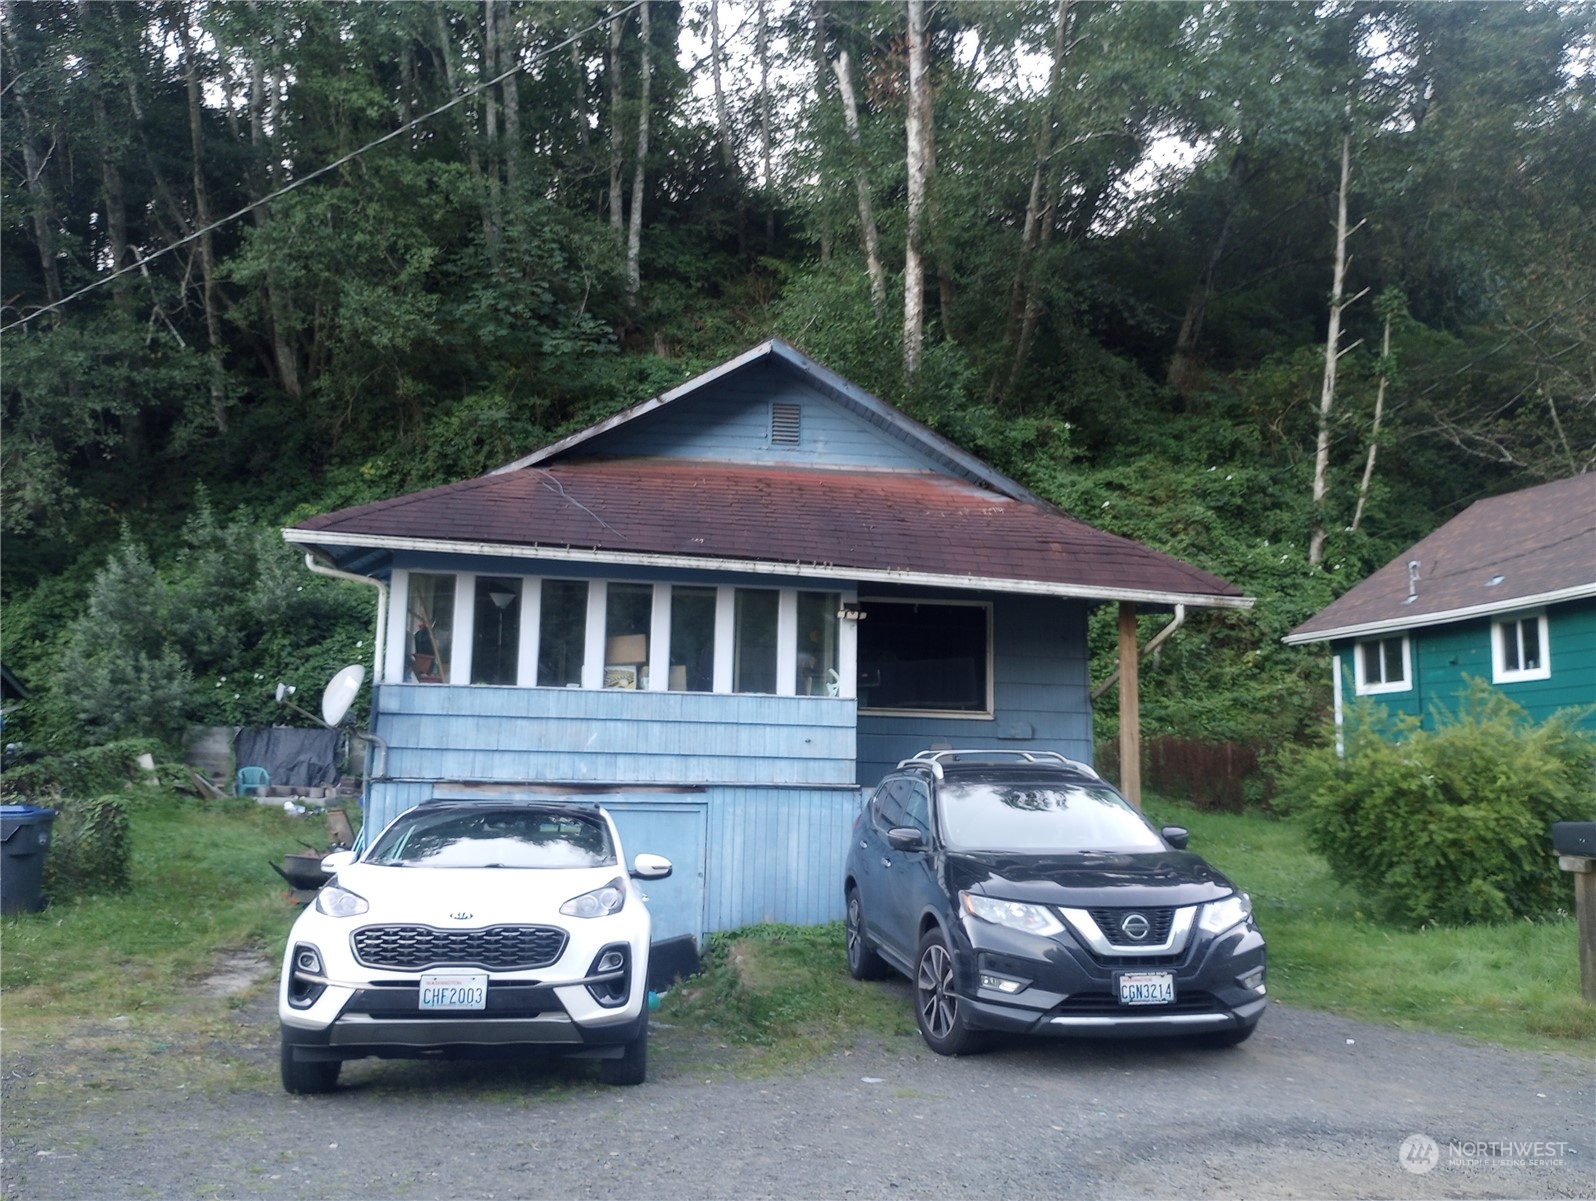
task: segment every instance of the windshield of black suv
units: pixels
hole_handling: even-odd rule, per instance
[[[945,839],[951,847],[964,850],[1020,852],[1037,854],[1090,851],[1139,852],[1164,850],[1163,841],[1125,800],[1109,788],[1084,784],[1055,784],[1042,781],[975,781],[949,780],[939,790],[941,823]]]
[[[363,860],[374,864],[411,867],[478,868],[584,868],[616,865],[616,858],[607,825],[601,816],[531,808],[461,808],[415,812],[393,823]]]

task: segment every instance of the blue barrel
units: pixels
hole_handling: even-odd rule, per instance
[[[6,915],[36,912],[43,908],[42,892],[44,861],[50,843],[52,826],[57,814],[56,810],[25,804],[0,804],[0,912]]]

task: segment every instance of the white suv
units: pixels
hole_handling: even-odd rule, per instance
[[[511,1047],[540,1046],[600,1061],[603,1078],[613,1084],[640,1084],[646,1075],[650,917],[636,880],[664,879],[673,868],[663,857],[640,853],[628,872],[614,820],[598,805],[558,799],[551,802],[429,801],[397,817],[363,852],[338,852],[323,861],[335,874],[297,920],[288,938],[279,990],[282,1083],[290,1093],[328,1092],[335,1086],[342,1061],[353,1058],[491,1055]]]

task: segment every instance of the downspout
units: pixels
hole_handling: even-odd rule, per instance
[[[1152,654],[1183,625],[1186,618],[1186,608],[1184,604],[1175,604],[1173,620],[1155,634],[1141,650],[1138,656],[1139,661],[1144,661]],[[1096,701],[1119,681],[1120,670],[1117,666],[1109,676],[1096,688],[1091,693],[1091,700]]]
[[[374,695],[381,678],[385,656],[386,631],[388,613],[389,587],[384,581],[371,577],[343,571],[320,563],[312,552],[305,552],[305,567],[313,573],[327,577],[375,587],[378,591],[378,607],[374,640],[374,664],[372,677]],[[373,732],[350,731],[354,736],[377,746],[378,754],[373,779],[383,779],[386,774],[387,744]]]

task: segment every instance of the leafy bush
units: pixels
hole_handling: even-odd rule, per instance
[[[1333,747],[1287,750],[1282,757],[1280,805],[1304,817],[1310,846],[1324,856],[1341,880],[1371,895],[1394,919],[1411,923],[1467,924],[1546,915],[1568,906],[1568,887],[1550,850],[1548,831],[1552,822],[1596,818],[1596,740],[1576,727],[1579,710],[1564,710],[1541,724],[1532,723],[1522,708],[1491,687],[1475,681],[1455,715],[1441,713],[1434,731],[1421,729],[1415,718],[1393,717],[1371,704],[1354,707],[1345,731],[1345,756],[1338,758]]]
[[[52,833],[52,842],[44,862],[44,894],[55,903],[70,897],[126,892],[130,885],[129,796],[108,794],[86,799],[56,797],[49,806],[58,810]]]
[[[125,791],[130,782],[145,780],[145,774],[138,764],[139,755],[148,754],[159,764],[163,745],[155,739],[128,739],[69,752],[36,756],[30,761],[7,767],[0,777],[0,794],[7,803],[30,803],[53,807],[62,796],[85,797]]]

